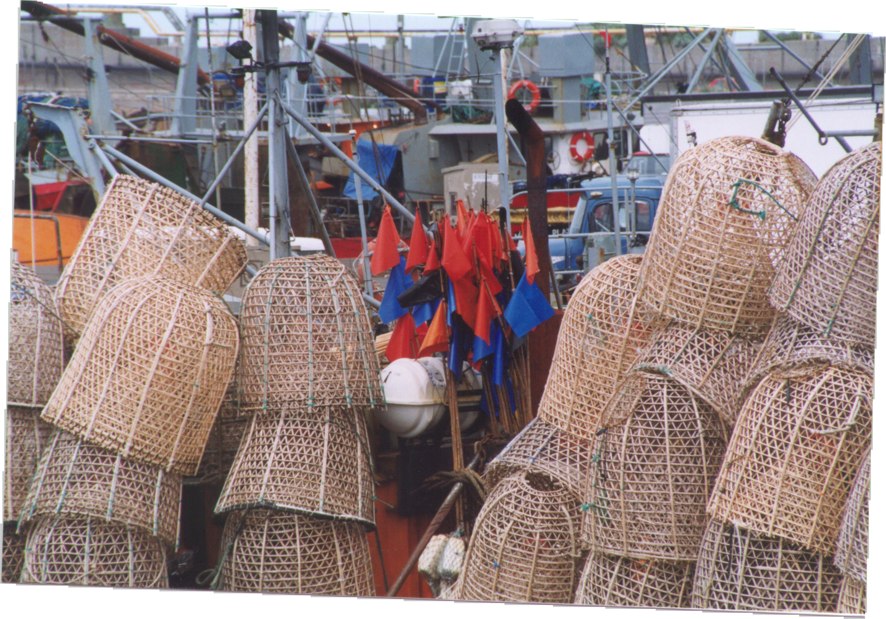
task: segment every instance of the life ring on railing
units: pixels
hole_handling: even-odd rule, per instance
[[[594,139],[591,133],[585,130],[573,134],[571,138],[569,150],[571,158],[578,163],[584,163],[590,160],[594,151]],[[578,144],[582,142],[586,143],[583,151],[579,152]]]
[[[531,95],[531,99],[528,105],[523,104],[527,112],[531,113],[535,111],[541,102],[541,95],[539,87],[530,80],[523,79],[515,82],[508,91],[508,99],[516,98],[516,94],[522,89],[528,90]]]

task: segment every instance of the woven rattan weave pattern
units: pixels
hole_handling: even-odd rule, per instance
[[[172,546],[177,542],[181,496],[181,477],[167,472],[158,467],[126,459],[114,452],[88,444],[75,436],[61,430],[56,430],[44,449],[21,511],[20,522],[25,523],[36,517],[60,515],[92,516],[97,519],[141,528]]]
[[[745,381],[742,400],[753,387],[767,374],[776,369],[791,369],[801,365],[828,364],[863,370],[873,374],[874,368],[874,348],[858,345],[847,341],[820,335],[811,328],[795,320],[786,314],[779,314],[761,347],[752,369]]]
[[[18,583],[24,562],[24,554],[26,539],[26,534],[16,534],[16,525],[12,523],[3,524],[2,557],[2,573],[0,573],[0,583]]]
[[[842,577],[828,556],[805,549],[779,537],[762,536],[712,519],[702,541],[696,568],[692,596],[692,606],[696,608],[790,612],[835,612]]]
[[[58,283],[56,297],[63,321],[80,334],[99,300],[112,288],[128,278],[152,275],[161,275],[182,283],[196,285],[222,294],[245,267],[247,258],[244,244],[219,220],[202,209],[199,204],[168,188],[131,176],[118,174],[108,187],[83,236]]]
[[[694,562],[687,561],[640,560],[597,552],[590,552],[580,576],[574,602],[585,605],[629,607],[689,608],[693,580]]]
[[[7,405],[42,407],[48,400],[56,386],[64,368],[65,358],[62,324],[58,318],[57,309],[50,288],[42,282],[32,269],[12,260],[11,266],[8,334],[9,338],[7,373]]]
[[[233,380],[227,390],[209,435],[197,475],[183,479],[185,485],[194,485],[223,482],[230,470],[249,421],[248,417],[240,415],[236,381]]]
[[[875,344],[875,320],[878,265],[880,182],[882,171],[882,144],[877,141],[848,155],[831,167],[816,186],[772,286],[770,298],[774,306],[789,313],[794,319],[807,325],[817,334],[826,335],[871,347]]]
[[[721,331],[704,330],[690,327],[674,322],[654,333],[649,344],[638,357],[633,368],[663,374],[678,382],[713,408],[727,424],[732,425],[739,408],[741,388],[758,352],[760,343],[759,339],[748,339]]]
[[[488,496],[476,520],[463,567],[459,597],[465,600],[558,603],[571,603],[574,595],[579,555],[579,506],[572,493],[543,474],[523,472],[504,479]]]
[[[640,274],[641,300],[655,312],[694,326],[747,335],[764,335],[775,315],[767,299],[767,292],[796,220],[801,213],[816,181],[815,176],[803,162],[795,156],[763,140],[747,137],[726,137],[712,140],[682,154],[669,173]]]
[[[646,343],[652,331],[635,306],[637,277],[642,257],[637,255],[624,255],[606,261],[586,275],[574,293],[566,309],[560,329],[550,372],[539,407],[538,417],[579,439],[590,439],[596,429],[602,409],[617,383],[633,362],[638,352]]]
[[[854,478],[870,446],[873,378],[866,372],[835,367],[819,369],[800,368],[794,371],[774,372],[763,378],[744,403],[730,441],[708,508],[709,515],[721,521],[735,523],[758,534],[782,537],[813,550],[832,555],[845,503]]]
[[[849,576],[845,576],[842,583],[837,604],[836,613],[841,614],[864,615],[866,612],[866,595],[867,583],[864,581],[857,580]]]
[[[592,465],[583,507],[582,541],[593,549],[638,559],[694,561],[706,521],[705,509],[726,448],[729,433],[715,411],[677,382],[662,375],[633,370],[628,373],[605,410],[602,424],[605,429],[596,439]]]
[[[869,527],[869,510],[871,462],[870,451],[865,458],[853,482],[844,511],[834,555],[834,563],[846,575],[856,580],[867,582],[867,566]]]
[[[262,507],[291,510],[310,515],[356,521],[374,527],[374,481],[369,441],[364,413],[354,409],[338,408],[308,410],[296,409],[252,416],[216,506],[217,513],[250,507]]]
[[[243,297],[240,316],[242,344],[238,373],[241,410],[246,413],[297,407],[309,408],[334,406],[375,407],[384,403],[379,376],[379,366],[367,310],[358,284],[337,259],[318,254],[310,257],[294,257],[277,259],[265,265],[251,281]]]
[[[3,473],[3,522],[16,522],[27,495],[30,483],[37,466],[42,450],[49,439],[53,426],[42,421],[38,415],[38,411],[32,408],[22,408],[10,406],[6,409],[4,435],[5,445]]]
[[[22,583],[78,585],[131,588],[168,588],[165,547],[161,541],[140,529],[90,518],[59,516],[37,518],[29,528],[21,579]]]
[[[373,570],[369,550],[369,543],[364,528],[354,522],[338,522],[275,510],[247,510],[231,512],[226,522],[222,539],[220,588],[224,590],[346,596],[374,596]]]
[[[204,289],[162,278],[144,278],[125,281],[108,293],[96,309],[57,388],[42,414],[43,418],[92,443],[118,452],[125,457],[156,465],[180,474],[194,474],[198,467],[209,433],[234,370],[238,348],[238,334],[236,321],[222,300]]]
[[[542,419],[535,418],[517,436],[512,439],[486,467],[483,476],[488,491],[492,490],[502,479],[519,471],[533,471],[543,473],[556,480],[575,495],[577,499],[582,496],[591,461],[591,441],[574,437]]]

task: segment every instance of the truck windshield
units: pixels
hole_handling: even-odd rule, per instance
[[[587,230],[590,232],[614,232],[611,202],[597,204],[588,215]],[[648,202],[637,200],[636,205],[636,230],[642,232],[648,232],[651,228],[651,208]],[[623,203],[619,209],[621,231],[626,231],[626,208]]]

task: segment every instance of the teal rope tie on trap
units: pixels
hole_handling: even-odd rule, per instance
[[[755,211],[750,209],[746,209],[740,206],[737,196],[740,189],[743,184],[750,185],[756,188],[769,198],[793,220],[797,222],[797,217],[792,213],[770,192],[758,183],[747,179],[740,178],[730,186],[733,188],[733,193],[727,204],[732,208],[740,212],[746,213],[758,216],[762,220],[766,219],[766,210]]]

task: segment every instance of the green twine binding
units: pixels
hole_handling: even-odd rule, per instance
[[[759,184],[753,181],[746,179],[740,178],[730,186],[733,188],[733,194],[727,204],[732,208],[740,212],[746,213],[758,216],[762,220],[766,219],[766,210],[755,211],[743,208],[739,205],[737,197],[739,189],[743,183],[757,188],[767,196],[793,220],[797,222],[797,217],[792,213],[783,205],[767,190]]]

